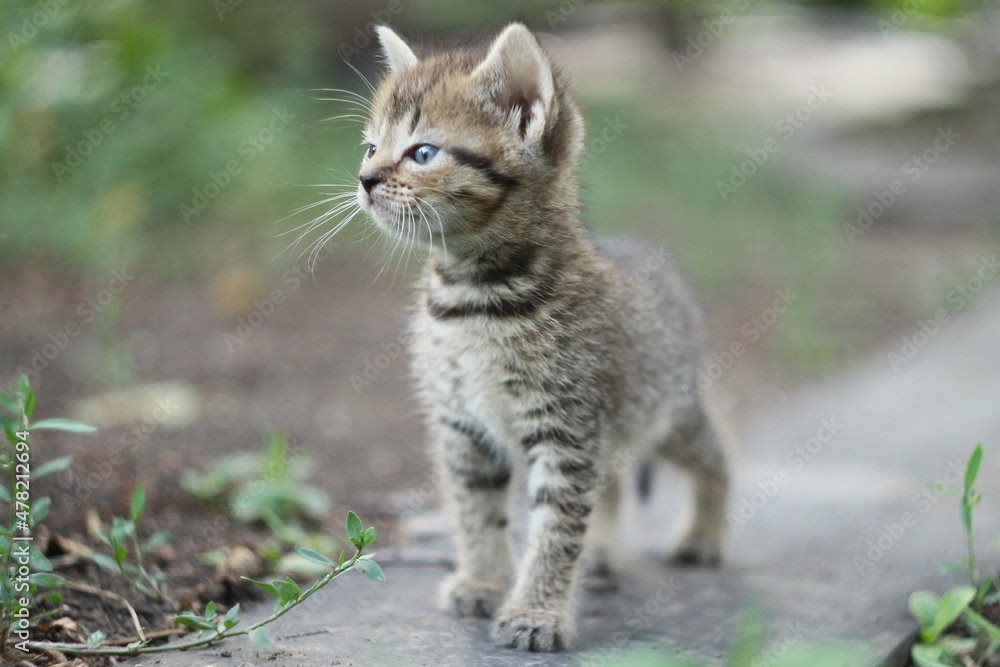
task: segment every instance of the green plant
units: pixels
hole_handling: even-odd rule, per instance
[[[243,452],[221,458],[203,472],[185,471],[181,479],[182,487],[200,500],[221,504],[233,519],[245,523],[262,522],[284,543],[302,542],[303,532],[298,525],[303,520],[319,520],[329,514],[331,504],[328,494],[322,489],[306,482],[313,468],[310,459],[303,455],[293,455],[285,435],[275,432],[270,435],[264,443],[260,452]]]
[[[161,602],[165,599],[166,577],[162,572],[150,573],[145,567],[142,556],[142,550],[150,550],[167,542],[170,537],[169,531],[158,531],[141,543],[138,537],[137,525],[143,513],[146,496],[144,486],[140,483],[134,490],[130,504],[130,518],[113,517],[111,526],[107,534],[98,527],[95,536],[111,549],[111,556],[95,551],[91,557],[96,564],[109,570],[119,572],[128,583],[141,593],[154,602]],[[130,544],[135,557],[135,564],[128,562]]]
[[[982,496],[974,487],[983,455],[981,444],[977,444],[967,464],[961,490],[939,486],[938,491],[960,496],[959,509],[962,526],[966,536],[967,553],[962,564],[947,564],[945,571],[960,571],[968,574],[971,585],[956,586],[941,596],[926,590],[915,591],[909,598],[909,608],[919,625],[919,642],[912,647],[911,656],[917,667],[968,667],[999,664],[997,660],[985,662],[1000,657],[1000,629],[981,613],[985,604],[1000,605],[1000,588],[996,575],[981,578],[976,565],[972,527],[972,513]]]
[[[353,569],[374,581],[385,581],[384,573],[371,554],[363,554],[364,549],[374,543],[377,537],[374,527],[364,528],[360,519],[354,512],[348,512],[346,523],[347,536],[356,551],[350,558],[342,551],[336,563],[320,553],[298,546],[295,551],[303,558],[328,569],[327,573],[304,590],[291,578],[264,583],[245,578],[266,592],[273,600],[273,611],[267,618],[240,630],[235,629],[241,622],[239,604],[235,605],[222,615],[214,601],[208,603],[201,615],[189,612],[173,617],[174,621],[197,632],[195,637],[187,641],[169,645],[149,646],[149,639],[138,639],[123,647],[104,646],[106,636],[101,632],[87,633],[87,642],[83,644],[68,644],[41,642],[28,642],[28,647],[34,650],[54,649],[67,654],[84,655],[132,656],[142,654],[194,649],[211,645],[224,639],[245,635],[256,645],[262,648],[271,648],[274,643],[266,626],[290,611],[342,574]]]
[[[0,504],[7,504],[7,519],[0,524],[0,656],[6,653],[11,633],[26,638],[28,628],[41,616],[58,612],[62,597],[56,591],[44,595],[57,605],[54,611],[31,615],[32,602],[41,589],[60,588],[64,582],[63,578],[51,572],[53,567],[46,557],[31,544],[31,531],[45,519],[51,509],[51,499],[47,497],[31,498],[31,483],[66,468],[71,462],[71,457],[66,456],[53,459],[31,469],[31,435],[34,431],[47,429],[83,433],[95,431],[92,427],[69,419],[46,419],[31,424],[30,419],[35,407],[35,398],[27,376],[22,376],[7,392],[0,391],[0,422],[5,438],[0,454],[0,466],[5,482],[0,484]]]

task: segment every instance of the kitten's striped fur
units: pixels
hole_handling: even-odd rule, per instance
[[[624,243],[597,249],[579,221],[575,168],[584,137],[582,119],[564,80],[530,31],[518,22],[507,27],[486,52],[464,49],[418,55],[387,26],[379,29],[389,72],[376,91],[365,140],[371,147],[361,169],[358,202],[387,233],[433,247],[419,293],[414,356],[432,434],[450,478],[450,493],[458,526],[458,570],[447,583],[446,598],[457,614],[494,617],[494,636],[505,645],[529,651],[561,650],[573,640],[572,591],[585,538],[590,532],[598,567],[604,564],[616,542],[617,474],[606,474],[617,451],[626,450],[641,458],[656,454],[669,458],[694,476],[696,495],[696,522],[678,552],[683,561],[715,563],[719,560],[727,482],[726,460],[716,431],[694,395],[681,390],[695,383],[699,318],[693,296],[668,262],[644,282],[627,279],[650,255]],[[508,534],[508,489],[515,460],[525,461],[531,514],[528,551],[515,569]]]

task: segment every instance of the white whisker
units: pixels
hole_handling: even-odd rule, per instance
[[[366,86],[372,93],[376,92],[374,85],[351,63],[345,60],[346,64],[358,75]]]

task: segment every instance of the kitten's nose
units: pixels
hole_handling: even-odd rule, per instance
[[[361,174],[359,177],[360,181],[366,192],[370,193],[374,186],[382,182],[383,178],[370,174]]]

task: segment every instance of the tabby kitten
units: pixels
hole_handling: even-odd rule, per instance
[[[572,591],[590,522],[596,569],[605,567],[614,545],[619,483],[610,466],[617,452],[631,451],[637,459],[657,453],[693,475],[697,516],[676,557],[684,562],[715,564],[719,561],[728,470],[718,435],[695,395],[681,389],[693,386],[699,357],[695,344],[699,320],[693,296],[670,264],[655,272],[654,280],[631,279],[650,253],[621,243],[597,249],[580,222],[575,171],[584,136],[582,120],[564,79],[527,27],[516,22],[505,29],[486,52],[464,49],[417,55],[391,28],[378,28],[388,72],[373,97],[357,196],[359,204],[390,237],[430,246],[429,260],[418,295],[413,351],[430,430],[446,468],[458,529],[458,569],[446,583],[445,598],[458,615],[493,617],[493,637],[506,646],[529,651],[555,651],[570,646],[574,632]],[[508,532],[508,488],[514,461],[525,463],[530,506],[529,547],[515,570]]]

